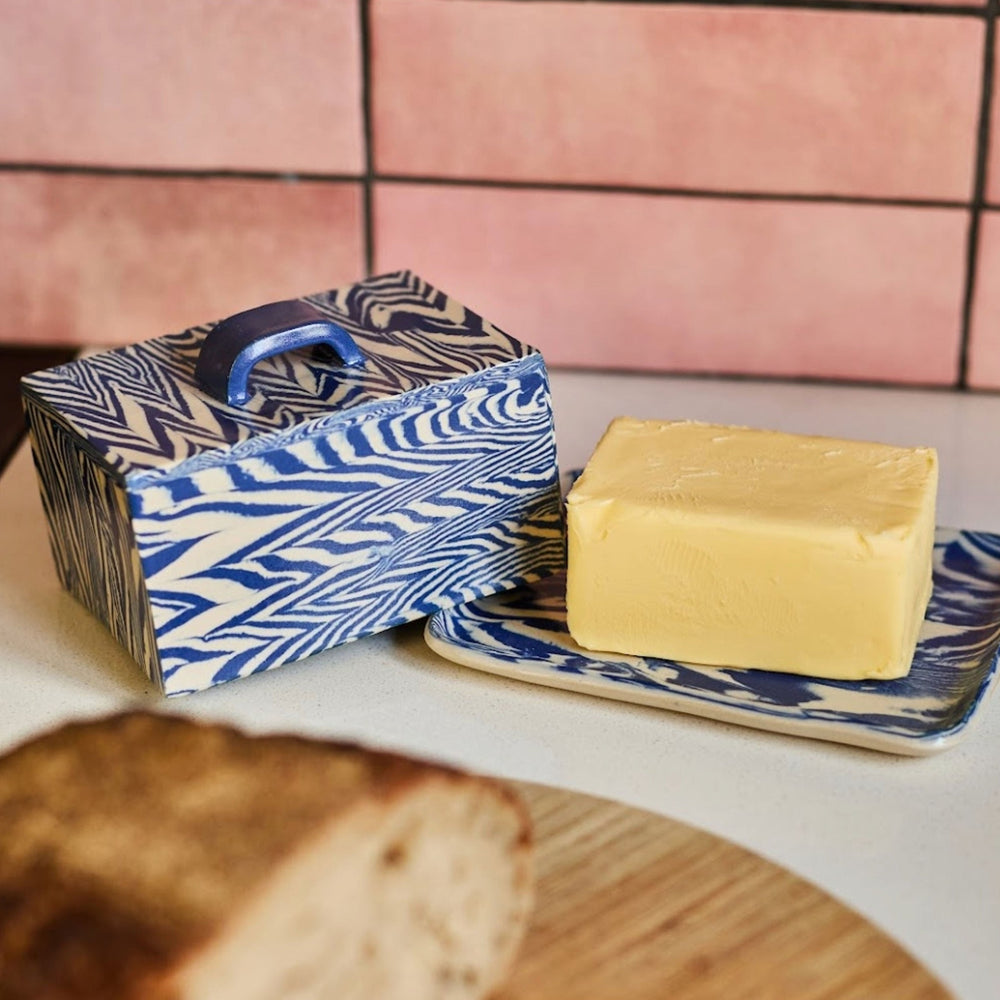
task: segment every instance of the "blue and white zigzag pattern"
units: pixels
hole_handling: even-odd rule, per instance
[[[130,587],[139,595],[77,593],[142,661],[148,637],[135,635],[137,614],[120,616],[125,604],[146,608],[156,642],[149,671],[169,694],[185,693],[275,666],[474,598],[540,578],[564,565],[562,518],[548,384],[542,356],[512,340],[408,274],[316,298],[351,316],[370,343],[363,378],[322,359],[278,359],[256,379],[257,392],[247,412],[211,401],[187,379],[194,362],[179,364],[175,348],[190,334],[99,357],[99,372],[33,376],[26,395],[39,431],[33,437],[44,493],[85,507],[102,503],[101,491],[66,487],[61,459],[48,445],[47,424],[87,425],[78,456],[110,484],[124,481],[131,553],[88,531],[86,510],[54,523],[53,544],[70,577],[87,579],[86,593]],[[107,569],[118,560],[137,567],[135,579]],[[87,389],[74,404],[73,385]],[[57,405],[73,411],[53,417]]]
[[[61,585],[110,628],[115,637],[125,646],[155,684],[161,684],[152,620],[130,520],[129,502],[123,486],[107,475],[103,468],[78,447],[76,439],[52,414],[26,401],[25,410],[53,556]]]
[[[305,299],[349,331],[366,357],[364,368],[346,368],[330,353],[296,351],[261,360],[250,375],[251,399],[235,408],[210,397],[197,384],[194,372],[201,345],[214,323],[106,352],[30,375],[22,381],[23,394],[59,415],[100,462],[116,477],[179,474],[188,461],[226,462],[228,449],[273,450],[317,419],[336,419],[350,411],[389,402],[403,394],[432,387],[537,353],[409,272],[398,272]]]

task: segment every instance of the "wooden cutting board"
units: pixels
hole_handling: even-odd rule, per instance
[[[537,846],[538,898],[532,924],[511,977],[495,1000],[826,1000],[919,1000],[944,1000],[950,994],[904,950],[866,920],[806,881],[742,848],[681,823],[629,807],[570,792],[517,783],[534,817]]]

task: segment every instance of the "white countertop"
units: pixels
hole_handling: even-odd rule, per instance
[[[102,713],[142,702],[179,713],[228,720],[257,731],[291,730],[351,739],[440,759],[481,771],[571,788],[664,813],[738,842],[810,879],[863,913],[908,948],[963,1000],[996,1000],[1000,986],[1000,699],[988,700],[963,743],[930,758],[903,758],[755,730],[533,686],[466,669],[442,660],[424,646],[419,624],[348,645],[259,676],[167,703],[147,689],[141,672],[98,623],[60,589],[52,566],[28,450],[23,447],[0,481],[0,521],[5,535],[0,554],[0,750],[64,719]],[[620,414],[664,418],[688,417],[914,445],[933,444],[940,452],[939,524],[1000,531],[1000,396],[667,377],[556,372],[552,376],[561,466],[582,466],[610,418]]]

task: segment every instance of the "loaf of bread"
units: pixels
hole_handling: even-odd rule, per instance
[[[72,724],[23,745],[0,760],[0,998],[12,1000],[418,1000],[484,997],[500,981],[521,940],[531,905],[530,826],[523,804],[500,783],[398,756],[299,737],[252,737],[227,727],[149,713],[131,713],[93,722]]]

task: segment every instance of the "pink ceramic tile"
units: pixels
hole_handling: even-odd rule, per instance
[[[995,58],[992,85],[992,112],[989,136],[989,142],[986,179],[986,200],[994,206],[1000,206],[1000,58]]]
[[[980,86],[983,22],[973,18],[814,10],[665,4],[448,2],[440,0],[375,0],[373,8],[375,158],[379,172],[420,176],[537,180],[668,187],[955,199],[969,198]]]
[[[170,4],[104,0],[76,3],[65,0],[11,0],[4,4],[0,48],[0,156],[9,161],[358,173],[363,164],[360,104],[360,49],[356,0],[262,0],[224,3],[217,0],[171,0]]]
[[[10,342],[132,343],[270,301],[318,290],[359,278],[363,270],[360,186],[356,184],[77,176],[29,173],[0,173],[0,320],[0,339]]]
[[[990,211],[982,216],[980,224],[979,247],[970,329],[969,366],[968,378],[971,386],[1000,389],[1000,212]]]
[[[384,183],[376,188],[375,242],[378,270],[409,266],[516,335],[540,347],[553,365],[757,373],[946,384],[956,376],[963,283],[967,212],[959,210],[520,190]]]

